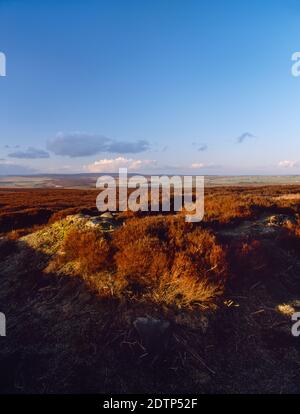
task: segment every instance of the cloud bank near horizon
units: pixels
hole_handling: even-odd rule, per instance
[[[144,168],[145,169],[153,168],[156,164],[156,160],[150,160],[130,159],[123,157],[118,157],[114,159],[106,159],[98,160],[93,163],[84,166],[83,168],[86,172],[95,173],[113,173],[118,172],[119,168],[126,168],[130,171],[139,171]]]
[[[299,166],[299,162],[294,160],[283,160],[278,163],[279,168],[280,167],[285,168],[294,168]]]
[[[28,147],[27,150],[19,150],[8,154],[8,157],[12,158],[23,159],[41,159],[50,158],[50,157],[49,153],[43,150],[32,147]]]
[[[22,165],[16,164],[12,162],[2,159],[0,162],[0,176],[7,175],[28,175],[36,173],[36,172],[37,171],[30,167]]]

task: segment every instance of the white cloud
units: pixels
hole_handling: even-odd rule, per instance
[[[288,168],[293,168],[299,166],[299,165],[298,161],[290,160],[282,160],[284,161],[280,161],[278,164],[279,167]]]
[[[191,169],[195,169],[212,168],[216,168],[219,167],[215,164],[211,163],[207,164],[203,163],[192,163],[190,167]]]
[[[84,170],[91,173],[101,173],[118,172],[118,168],[126,168],[130,171],[138,171],[144,168],[145,169],[153,168],[156,163],[154,160],[142,160],[128,159],[123,157],[119,157],[114,159],[106,159],[98,160],[93,163],[84,166]]]
[[[204,168],[205,166],[205,164],[201,163],[192,163],[191,166],[192,169],[197,169]]]

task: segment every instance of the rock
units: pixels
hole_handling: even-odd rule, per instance
[[[96,227],[100,226],[101,222],[99,218],[95,217],[90,217],[86,223],[86,226],[89,227]]]
[[[155,353],[162,353],[167,348],[171,335],[171,323],[165,320],[157,319],[150,317],[138,317],[133,323],[134,326],[138,333],[143,344],[148,352]]]
[[[284,214],[280,214],[276,215],[273,215],[267,218],[267,225],[270,226],[282,226],[286,224],[287,224],[287,222],[295,223],[296,222],[295,218]]]
[[[112,219],[114,218],[111,212],[106,212],[102,214],[99,216],[102,218],[108,219]]]
[[[105,219],[104,221],[101,217],[92,217],[88,219],[86,223],[86,226],[92,228],[98,228],[102,230],[113,230],[113,223],[110,221]]]

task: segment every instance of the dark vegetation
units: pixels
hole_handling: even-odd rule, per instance
[[[79,213],[98,215],[95,205],[97,190],[0,190],[0,213],[0,310],[7,314],[9,336],[0,345],[0,363],[4,367],[0,379],[0,392],[286,392],[299,393],[299,343],[290,334],[290,308],[297,310],[300,305],[300,219],[300,186],[244,187],[206,189],[204,222],[194,224],[186,223],[182,214],[119,213],[115,218],[116,226],[113,232],[103,232],[98,229],[73,229],[64,235],[61,251],[51,257],[26,245],[22,236],[50,226],[67,216]],[[170,321],[172,333],[167,349],[157,356],[149,353],[132,325],[136,317],[149,316]],[[286,314],[277,311],[281,305]]]
[[[97,192],[92,190],[87,191],[83,190],[67,190],[59,189],[55,190],[39,189],[26,190],[16,189],[2,189],[0,192],[0,232],[4,234],[12,231],[16,233],[16,236],[27,234],[39,226],[58,220],[70,214],[81,212],[92,214],[97,214],[95,203]]]
[[[31,232],[32,227],[54,222],[68,215],[81,212],[93,215],[98,215],[95,202],[99,190],[72,190],[58,189],[54,190],[42,189],[0,189],[0,230],[2,234],[11,231]],[[300,186],[267,186],[245,188],[240,187],[222,188],[206,188],[204,223],[221,225],[239,221],[248,218],[257,218],[260,214],[268,212],[275,213],[300,213],[299,198],[291,199],[279,197],[288,194],[300,195]],[[122,216],[135,216],[131,212],[124,212]],[[149,213],[135,213],[136,216],[149,215]],[[150,213],[157,216],[158,213]]]

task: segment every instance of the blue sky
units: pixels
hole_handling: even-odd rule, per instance
[[[8,76],[0,78],[0,174],[40,172],[58,173],[111,171],[120,166],[126,166],[133,171],[151,171],[214,174],[300,174],[300,78],[291,76],[292,54],[300,49],[300,4],[295,0],[142,0],[72,0],[49,1],[27,0],[0,0],[0,51],[6,54]]]

